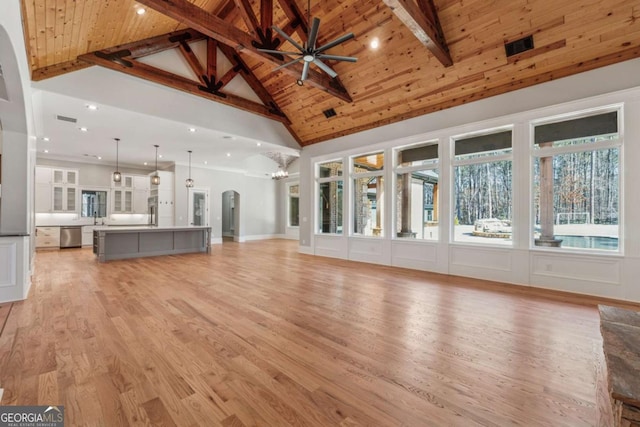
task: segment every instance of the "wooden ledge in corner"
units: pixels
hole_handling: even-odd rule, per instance
[[[614,426],[640,426],[640,312],[633,311],[609,306],[599,305],[600,327],[603,340],[603,349],[605,357],[608,376],[608,386],[613,408]]]

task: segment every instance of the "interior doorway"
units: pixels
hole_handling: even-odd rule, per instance
[[[241,241],[240,216],[240,194],[233,190],[229,190],[222,193],[222,234],[223,242],[234,241],[238,242]]]
[[[188,221],[190,226],[209,226],[209,188],[188,188]]]

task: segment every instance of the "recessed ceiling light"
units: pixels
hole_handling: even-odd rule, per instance
[[[378,49],[380,44],[379,39],[376,37],[375,37],[371,40],[370,45],[371,49]]]
[[[256,146],[257,145],[259,148],[261,146],[261,142],[257,142]]]
[[[208,161],[205,160],[204,163],[205,165],[208,164]]]
[[[49,142],[50,140],[51,139],[47,137],[43,137],[42,140],[46,142]]]
[[[229,153],[226,153],[226,156],[229,157],[231,156],[231,153],[227,152]]]
[[[197,131],[196,130],[195,128],[189,128],[189,132],[193,133]]]
[[[102,157],[101,156],[97,156],[98,160],[102,160]]]
[[[157,156],[159,157],[157,158],[161,158],[164,156],[161,154]]]
[[[50,151],[46,149],[45,148],[44,153],[48,153]]]
[[[93,104],[90,104],[86,105],[86,108],[92,111],[94,111],[98,109],[97,105]]]
[[[142,15],[146,13],[146,9],[145,9],[141,7],[137,9],[136,12],[138,15]]]
[[[143,165],[146,165],[144,166],[148,165],[148,162],[144,162]]]
[[[89,130],[85,127],[82,127],[78,129],[83,132],[87,132]]]

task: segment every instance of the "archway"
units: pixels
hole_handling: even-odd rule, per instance
[[[231,241],[240,242],[242,234],[241,232],[240,209],[241,205],[240,200],[240,194],[233,190],[229,190],[222,193],[222,235],[223,243]]]

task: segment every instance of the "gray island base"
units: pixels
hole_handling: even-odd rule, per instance
[[[111,260],[200,252],[210,253],[211,227],[196,227],[192,226],[182,227],[167,227],[144,226],[140,227],[99,227],[94,229],[93,242],[93,251],[101,263]]]

